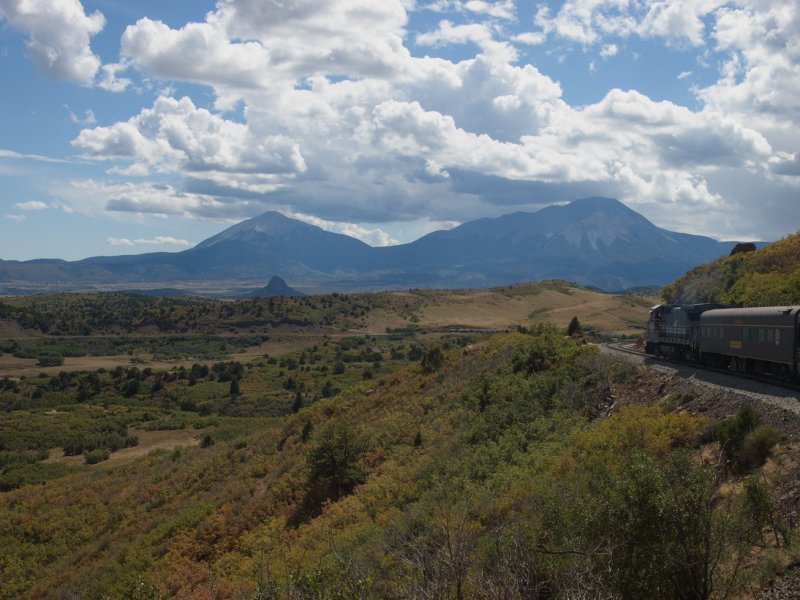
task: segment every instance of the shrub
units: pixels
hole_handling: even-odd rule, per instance
[[[37,358],[37,366],[45,367],[62,366],[64,362],[64,357],[57,355],[39,355]]]
[[[109,451],[105,449],[98,449],[100,448],[85,452],[84,453],[84,460],[86,464],[96,464],[104,461],[109,459],[110,455]]]
[[[512,358],[512,365],[514,372],[522,372],[528,375],[548,370],[556,366],[565,364],[574,358],[580,351],[580,347],[573,340],[567,339],[551,326],[540,326],[530,331],[531,335],[517,350]]]
[[[32,464],[16,464],[4,470],[0,474],[0,492],[7,492],[27,484],[41,484],[53,479],[63,476],[72,472],[76,468],[59,463],[34,463]]]
[[[722,451],[728,460],[733,471],[743,473],[763,465],[772,448],[781,439],[778,431],[771,427],[761,425],[759,416],[750,405],[744,405],[735,417],[716,423],[704,436],[706,440],[715,440],[719,442]]]
[[[431,373],[441,368],[444,361],[444,355],[440,347],[433,347],[425,353],[421,360],[422,369],[424,373]]]
[[[770,456],[772,448],[777,444],[780,439],[780,435],[779,431],[772,427],[759,425],[747,435],[743,442],[739,458],[739,462],[745,469],[754,469],[759,467],[765,463],[766,459]]]

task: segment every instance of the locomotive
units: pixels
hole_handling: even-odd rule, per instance
[[[800,381],[800,306],[737,308],[708,303],[688,305],[658,305],[651,308],[645,334],[645,353],[721,368],[736,372],[766,375],[788,381]]]

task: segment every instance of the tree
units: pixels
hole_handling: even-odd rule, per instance
[[[319,436],[319,440],[306,457],[309,470],[309,483],[320,488],[324,495],[334,500],[351,492],[356,485],[364,481],[365,473],[361,465],[361,460],[366,450],[367,445],[361,434],[348,424],[337,421],[324,428]]]
[[[340,391],[338,388],[334,387],[330,380],[326,380],[326,381],[322,388],[321,393],[322,397],[327,398],[333,397],[337,395]]]
[[[568,325],[567,330],[567,335],[570,336],[581,333],[582,327],[580,322],[577,317],[578,316],[573,316],[573,317]]]
[[[125,397],[130,398],[134,396],[139,393],[140,389],[140,383],[138,379],[134,379],[129,381],[125,384],[123,392]]]
[[[310,435],[313,430],[313,425],[311,421],[306,421],[303,427],[301,434],[301,439],[304,443],[309,439]]]
[[[295,396],[292,406],[292,412],[297,413],[303,406],[303,398],[302,393],[298,391]]]
[[[231,378],[230,389],[230,396],[233,397],[237,397],[240,393],[240,386],[238,380],[239,379],[234,378],[232,380]]]
[[[422,369],[424,373],[431,373],[439,369],[442,365],[444,361],[444,355],[441,349],[437,346],[430,349],[425,353],[421,360]]]

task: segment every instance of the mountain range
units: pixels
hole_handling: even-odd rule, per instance
[[[219,288],[239,287],[239,292],[255,290],[276,274],[305,292],[401,289],[416,287],[458,288],[499,286],[520,281],[559,278],[612,291],[633,287],[666,284],[696,265],[729,253],[735,242],[719,242],[712,238],[669,231],[658,227],[616,199],[595,197],[547,207],[532,213],[522,212],[467,222],[453,229],[436,231],[408,244],[374,248],[352,237],[330,232],[272,211],[233,226],[185,251],[88,258],[71,262],[60,260],[0,261],[0,293],[102,289],[119,285],[119,289],[180,288],[189,285],[212,288],[215,282],[227,282]]]

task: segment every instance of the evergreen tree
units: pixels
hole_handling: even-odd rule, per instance
[[[576,316],[573,316],[567,328],[567,335],[570,336],[581,333],[582,329],[581,323]]]
[[[303,398],[302,393],[298,391],[295,396],[294,401],[292,405],[292,412],[297,413],[303,406]]]

